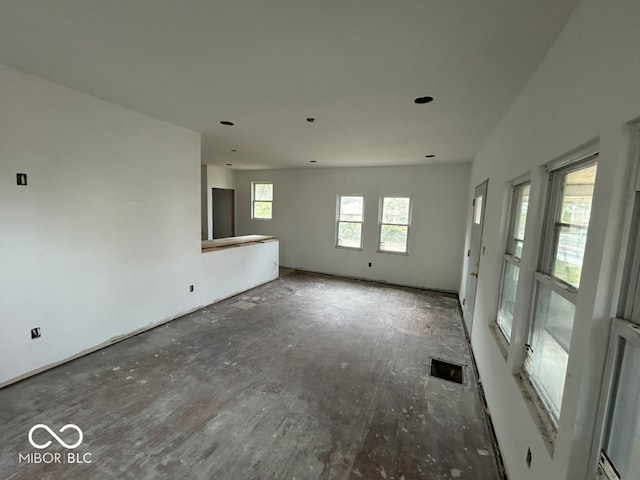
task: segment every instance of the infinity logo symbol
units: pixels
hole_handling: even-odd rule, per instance
[[[66,443],[55,433],[46,425],[42,424],[37,424],[32,427],[29,432],[28,437],[29,441],[34,448],[41,449],[47,448],[53,442],[50,440],[41,445],[34,442],[33,437],[33,433],[38,429],[43,429],[47,431],[52,437],[56,439],[59,444],[68,449],[74,449],[79,446],[82,442],[83,438],[83,433],[81,429],[77,426],[73,424],[68,424],[62,427],[58,432],[62,432],[68,429],[72,429],[76,430],[79,436],[78,441],[74,444],[70,445]]]

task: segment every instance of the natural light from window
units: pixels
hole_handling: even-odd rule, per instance
[[[339,196],[338,203],[337,240],[337,247],[360,249],[362,248],[362,234],[364,207],[364,196]]]
[[[408,241],[411,207],[411,197],[382,197],[382,205],[380,229],[380,237],[379,250],[382,252],[403,253],[407,253],[408,249]]]

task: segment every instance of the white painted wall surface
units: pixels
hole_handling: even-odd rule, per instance
[[[326,168],[248,171],[236,172],[237,216],[238,234],[268,234],[277,236],[281,244],[281,262],[284,266],[319,272],[383,281],[396,284],[452,291],[458,290],[466,215],[466,198],[470,167],[468,163],[448,166],[440,165],[414,167]],[[413,201],[408,256],[377,252],[379,201],[381,195],[412,195]],[[365,196],[365,214],[362,252],[336,247],[337,195],[357,194]],[[251,220],[251,185],[252,181],[268,181],[274,184],[273,220]]]
[[[469,206],[475,186],[489,177],[489,189],[484,239],[486,250],[481,262],[472,338],[472,344],[500,445],[510,478],[518,480],[578,480],[594,478],[586,470],[608,330],[608,319],[613,312],[614,297],[624,212],[629,196],[631,153],[631,128],[626,124],[640,115],[640,2],[633,0],[614,1],[584,0],[577,9],[543,63],[474,160],[468,192]],[[508,181],[528,172],[537,173],[540,166],[594,139],[599,140],[600,154],[590,231],[577,306],[563,405],[553,456],[548,453],[535,422],[512,375],[521,360],[512,355],[505,361],[488,326],[496,318],[500,273],[504,244],[503,235]],[[525,248],[540,234],[528,227]],[[533,455],[531,469],[525,465],[526,450],[530,447]],[[531,209],[529,215],[540,218],[542,210]],[[466,270],[462,276],[460,291],[464,292]],[[523,267],[533,270],[535,265],[531,262]],[[518,327],[526,338],[526,327]],[[470,207],[466,215],[468,225],[471,213]]]
[[[213,239],[212,197],[212,188],[229,189],[235,190],[235,171],[222,167],[207,165],[202,165],[202,174],[205,175],[206,183],[203,182],[204,191],[202,196],[203,202],[203,219],[206,218],[207,226],[206,231],[208,236],[204,239]]]
[[[0,281],[0,385],[103,344],[111,339],[163,321],[277,277],[278,242],[202,255],[200,239],[200,135],[81,93],[0,65]],[[28,186],[16,186],[17,172],[28,174]],[[31,341],[30,328],[41,327],[43,337]],[[194,294],[188,291],[191,284],[195,286]]]

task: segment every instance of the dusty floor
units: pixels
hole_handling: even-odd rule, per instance
[[[200,479],[235,480],[372,479],[499,479],[495,456],[481,405],[456,299],[446,295],[299,272],[294,272],[266,285],[214,305],[57,368],[0,390],[0,479]],[[464,385],[429,376],[430,358],[463,364]],[[69,422],[78,426],[84,434],[81,446],[67,450],[44,428],[36,429],[31,437],[37,446],[52,440],[52,445],[38,450],[29,443],[28,432],[37,423],[47,424],[69,446],[79,439],[72,427],[60,433],[60,428]],[[47,463],[34,463],[39,453]]]

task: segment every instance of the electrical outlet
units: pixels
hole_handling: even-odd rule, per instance
[[[192,292],[194,291],[194,285],[190,285],[189,289],[191,293]]]
[[[372,267],[372,262],[369,262],[368,265],[368,267]]]
[[[31,339],[41,338],[41,331],[40,327],[36,327],[31,329]]]

